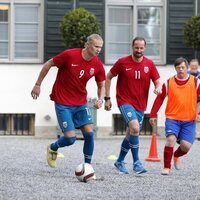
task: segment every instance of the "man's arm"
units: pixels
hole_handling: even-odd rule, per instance
[[[102,107],[103,101],[104,91],[105,85],[105,81],[101,81],[103,82],[99,82],[95,83],[97,84],[97,92],[98,100],[94,103],[94,107],[98,109]]]
[[[105,88],[105,99],[104,97],[105,101],[105,110],[109,111],[110,110],[111,110],[112,105],[110,97],[110,93],[111,81],[114,76],[110,71],[109,71],[106,77]]]
[[[154,102],[150,113],[150,117],[149,121],[152,126],[153,127],[154,127],[156,122],[157,122],[157,113],[162,105],[165,98],[167,94],[167,92],[165,84],[163,84],[162,89],[162,93],[157,95],[157,96]]]
[[[54,67],[54,64],[53,59],[51,59],[47,61],[43,66],[42,70],[40,72],[36,82],[31,92],[31,97],[32,95],[33,99],[37,99],[38,96],[39,98],[40,91],[40,87],[44,78],[45,78],[48,72],[53,65]]]
[[[160,78],[155,81],[154,82],[155,90],[154,88],[154,93],[157,94],[157,95],[162,93],[162,84],[160,80]]]
[[[105,81],[101,81],[103,82],[97,82],[97,93],[98,99],[103,100],[105,88]]]

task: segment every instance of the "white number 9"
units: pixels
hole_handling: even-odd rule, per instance
[[[81,70],[80,73],[79,78],[81,78],[84,74],[84,70]]]

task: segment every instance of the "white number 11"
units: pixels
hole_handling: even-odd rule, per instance
[[[140,71],[135,71],[135,79],[140,79]]]

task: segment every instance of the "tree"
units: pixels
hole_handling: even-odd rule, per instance
[[[197,57],[197,54],[200,49],[200,13],[199,15],[191,17],[185,24],[183,28],[184,36],[184,40],[185,44],[187,47],[191,47],[195,52],[195,57]]]
[[[70,48],[83,47],[86,41],[87,36],[88,36],[94,33],[99,34],[100,34],[100,25],[95,15],[92,13],[83,8],[77,8],[65,14],[60,24],[60,30],[62,39],[64,44],[66,48]]]

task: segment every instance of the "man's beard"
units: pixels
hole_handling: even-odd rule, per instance
[[[142,57],[144,55],[141,53],[134,53],[134,57],[138,58],[138,59]]]

